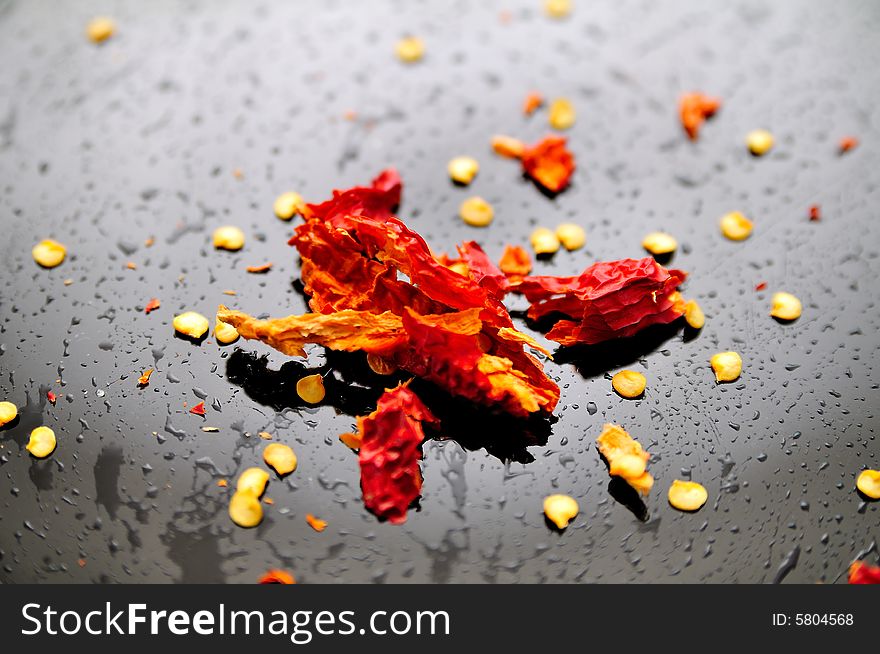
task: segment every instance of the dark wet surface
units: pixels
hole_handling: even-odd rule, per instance
[[[289,568],[302,582],[835,581],[858,555],[876,556],[880,509],[853,489],[862,467],[877,468],[880,207],[879,4],[866,2],[577,3],[572,18],[559,22],[544,18],[537,0],[495,3],[453,2],[228,2],[72,3],[0,1],[0,394],[20,407],[19,420],[0,432],[0,582],[253,582],[269,567]],[[587,229],[587,247],[537,264],[538,272],[572,274],[596,260],[641,256],[641,237],[659,228],[677,236],[681,246],[671,263],[690,272],[685,295],[700,300],[709,320],[699,335],[659,329],[625,343],[564,351],[546,367],[563,389],[556,421],[533,426],[500,420],[432,393],[431,402],[445,415],[447,440],[425,444],[424,495],[404,526],[381,524],[361,505],[356,456],[337,440],[374,402],[382,385],[358,357],[312,351],[305,365],[250,342],[218,348],[212,337],[197,345],[173,336],[171,317],[185,309],[211,316],[220,302],[258,315],[303,312],[295,253],[286,244],[292,226],[272,216],[273,198],[289,189],[320,201],[334,188],[365,182],[387,164],[399,168],[406,184],[400,214],[439,251],[474,237],[497,259],[506,243],[525,243],[532,227],[574,220]],[[571,188],[551,201],[522,179],[515,164],[491,155],[488,138],[500,131],[532,141],[547,132],[545,111],[523,118],[521,100],[531,90],[574,100],[579,120],[569,134],[579,165]],[[263,430],[295,448],[298,471],[269,485],[265,521],[253,531],[236,528],[225,515],[230,491],[216,484],[261,461]],[[651,451],[655,490],[644,503],[610,479],[593,443],[606,420],[622,424]],[[676,97],[693,88],[721,96],[724,108],[692,145],[677,125]],[[667,506],[665,492],[674,477],[702,482],[711,497],[701,512],[683,515]],[[575,495],[582,512],[563,534],[546,528],[541,500],[553,491]],[[460,201],[477,193],[496,205],[496,221],[487,230],[466,229],[455,216]],[[625,365],[645,372],[649,381],[645,398],[631,402],[614,395],[607,375]],[[742,352],[746,368],[738,383],[715,386],[707,361],[726,348]],[[328,399],[318,408],[305,408],[291,390],[304,371],[327,373]],[[766,316],[773,290],[792,291],[804,301],[804,316],[784,326]],[[743,244],[722,240],[716,220],[733,209],[755,218],[755,234]],[[446,162],[459,153],[478,157],[482,169],[470,189],[456,188],[445,177]],[[41,270],[30,258],[31,245],[49,236],[68,245],[68,259],[57,269]],[[41,423],[54,428],[60,443],[50,459],[35,462],[23,449],[28,433]],[[99,12],[117,18],[118,36],[99,48],[82,37],[87,18]],[[222,223],[239,225],[248,238],[241,253],[214,252],[209,234]],[[393,57],[394,41],[410,32],[426,39],[425,61],[406,67]],[[742,145],[747,130],[770,128],[778,142],[771,155],[755,160]],[[837,140],[852,133],[861,147],[838,157]],[[306,525],[306,512],[330,522],[320,535]],[[243,268],[269,261],[276,265],[265,275],[248,275]],[[145,368],[157,369],[146,389],[136,383]],[[822,222],[807,221],[811,204],[822,205]],[[187,411],[203,399],[208,411],[203,419]],[[163,306],[147,316],[142,308],[154,296]]]

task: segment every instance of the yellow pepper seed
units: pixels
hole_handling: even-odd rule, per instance
[[[462,220],[468,225],[478,227],[484,227],[489,225],[492,221],[494,217],[494,209],[490,204],[480,197],[475,196],[467,199],[460,205],[459,214]]]
[[[297,466],[297,457],[291,448],[285,444],[277,443],[271,443],[265,449],[263,453],[263,458],[266,464],[272,467],[279,476],[284,476],[294,471]]]
[[[301,378],[296,385],[297,394],[302,400],[310,404],[318,404],[325,398],[325,390],[323,382],[323,378],[319,373]]]
[[[692,328],[697,330],[702,329],[705,323],[705,316],[701,308],[696,301],[690,300],[685,303],[684,315],[686,323]]]
[[[451,179],[458,184],[467,185],[471,183],[479,171],[479,164],[476,159],[466,156],[460,156],[452,159],[448,164],[448,173]]]
[[[637,478],[643,475],[646,471],[647,462],[643,457],[636,454],[622,454],[609,461],[609,474],[615,476],[619,476],[626,479],[631,478]]]
[[[37,458],[44,458],[50,455],[56,449],[57,441],[53,430],[44,426],[40,426],[31,431],[29,440],[26,446],[27,451]]]
[[[229,515],[233,522],[239,526],[245,528],[250,528],[255,527],[261,523],[263,518],[263,509],[259,499],[249,492],[236,492],[231,499],[229,506]]]
[[[602,432],[597,438],[598,449],[609,465],[609,474],[624,479],[631,487],[644,496],[648,495],[653,486],[654,478],[645,468],[650,457],[649,453],[619,425],[605,424]]]
[[[18,414],[16,405],[8,401],[0,402],[0,428],[14,420]]]
[[[236,487],[236,493],[247,493],[252,495],[257,499],[264,493],[270,477],[268,472],[261,468],[255,467],[251,467],[243,471],[238,480]]]
[[[739,378],[742,370],[742,361],[741,357],[738,353],[731,351],[717,353],[711,357],[710,363],[715,375],[717,382],[732,382]]]
[[[385,358],[374,353],[367,353],[367,361],[368,365],[373,372],[379,375],[390,375],[397,371],[397,366]]]
[[[636,398],[640,396],[644,393],[646,386],[646,377],[642,374],[638,372],[630,370],[623,370],[612,376],[612,385],[615,391],[624,398]]]
[[[574,517],[578,514],[579,510],[578,504],[572,497],[561,494],[555,494],[545,498],[543,504],[543,510],[546,517],[561,530],[566,528]]]
[[[230,344],[238,340],[240,335],[235,327],[227,323],[217,320],[214,331],[217,342],[223,344]]]
[[[303,199],[298,193],[292,192],[285,192],[278,196],[274,202],[273,209],[276,216],[280,219],[285,220],[289,220],[295,215],[301,212],[304,205]]]
[[[95,17],[88,22],[86,29],[86,35],[93,43],[100,43],[110,38],[115,33],[115,23],[110,17]]]
[[[753,223],[740,212],[731,212],[723,216],[720,221],[721,230],[723,235],[730,240],[739,241],[744,240],[751,235],[753,228]]]
[[[861,472],[857,479],[857,487],[863,494],[872,499],[880,499],[880,471],[876,470],[866,469]]]
[[[495,153],[503,157],[517,159],[521,158],[525,150],[525,144],[521,141],[513,137],[502,135],[497,135],[492,137],[491,145]]]
[[[565,18],[571,13],[573,4],[571,0],[545,0],[544,5],[545,14],[549,17],[557,19]]]
[[[708,498],[708,494],[705,488],[701,484],[694,482],[678,480],[674,480],[671,485],[668,492],[668,502],[675,508],[682,511],[695,511],[699,509],[704,505]]]
[[[537,255],[557,253],[561,245],[556,233],[547,228],[539,227],[532,232],[530,239],[531,244],[533,249]]]
[[[196,312],[188,311],[174,317],[173,322],[173,327],[177,332],[194,339],[198,339],[208,332],[210,327],[208,319],[204,316]]]
[[[551,128],[558,130],[565,130],[569,129],[575,124],[576,118],[576,112],[573,104],[568,99],[560,98],[553,101],[550,107],[548,120]]]
[[[213,234],[213,244],[215,248],[233,251],[239,250],[243,247],[245,240],[245,236],[242,230],[234,226],[224,226],[215,230]]]
[[[677,248],[677,240],[672,236],[663,232],[653,232],[646,235],[641,243],[644,249],[653,255],[663,255],[673,253]]]
[[[586,234],[584,229],[579,225],[572,223],[564,223],[557,226],[555,234],[557,238],[568,251],[572,251],[580,248],[584,246],[586,241]]]
[[[794,320],[800,317],[802,312],[802,302],[795,296],[786,292],[776,292],[772,297],[770,315],[778,319],[787,321]]]
[[[411,63],[416,62],[423,58],[425,47],[421,38],[410,36],[402,39],[397,42],[395,49],[398,58],[405,63]]]
[[[746,138],[746,143],[749,150],[754,156],[761,156],[767,153],[774,145],[774,136],[767,130],[760,129],[749,132]]]
[[[32,251],[32,255],[35,261],[41,266],[45,268],[54,268],[63,262],[66,256],[66,247],[60,243],[51,239],[45,239],[33,247]]]

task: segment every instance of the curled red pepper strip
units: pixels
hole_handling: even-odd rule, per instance
[[[880,566],[873,566],[860,561],[854,561],[849,568],[848,581],[849,584],[880,584]]]
[[[393,524],[399,524],[405,521],[408,508],[421,493],[422,477],[418,462],[421,458],[421,445],[425,438],[423,424],[438,426],[438,421],[416,395],[403,384],[394,389],[386,390],[378,401],[376,410],[367,416],[359,417],[357,421],[361,444],[358,455],[361,471],[361,485],[365,507],[379,517],[387,520]]]
[[[567,140],[563,137],[554,135],[546,137],[535,145],[526,148],[520,158],[524,172],[538,184],[551,193],[559,193],[567,187],[576,166],[573,154],[566,147]]]

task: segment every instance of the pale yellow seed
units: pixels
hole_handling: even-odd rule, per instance
[[[578,504],[572,497],[561,494],[556,494],[545,497],[543,504],[543,509],[545,516],[561,530],[566,528],[574,517],[578,514],[579,510]]]
[[[268,472],[259,467],[251,467],[243,471],[238,480],[236,487],[237,493],[248,493],[258,498],[264,493],[270,477]]]
[[[53,430],[44,426],[40,426],[31,431],[29,439],[26,448],[35,458],[44,458],[50,455],[56,449],[57,441]]]
[[[644,457],[633,454],[623,454],[612,458],[609,462],[609,474],[615,476],[619,476],[625,479],[635,479],[641,477],[646,471],[647,462]]]
[[[802,302],[795,296],[786,292],[776,292],[772,297],[770,315],[781,320],[794,320],[800,317],[802,312]]]
[[[672,236],[663,232],[652,232],[645,236],[642,243],[644,249],[653,255],[663,255],[673,253],[677,248],[677,240]]]
[[[18,414],[16,405],[8,401],[0,402],[0,427],[4,426],[15,419]]]
[[[448,173],[451,179],[458,184],[467,185],[471,183],[479,171],[479,164],[476,159],[466,156],[460,156],[452,159],[448,164]]]
[[[774,136],[767,130],[760,129],[749,132],[746,138],[746,143],[749,150],[754,156],[761,156],[768,152],[774,145]]]
[[[475,196],[467,199],[460,205],[459,214],[462,220],[468,225],[478,227],[484,227],[489,225],[492,221],[494,217],[494,209],[490,204],[480,197]]]
[[[303,199],[298,193],[292,192],[285,192],[278,196],[274,202],[273,209],[276,216],[280,219],[285,220],[289,220],[295,215],[301,212],[304,205]]]
[[[740,212],[731,212],[723,216],[720,221],[721,230],[723,235],[730,240],[739,241],[744,240],[751,235],[753,228],[753,223]]]
[[[86,35],[92,42],[99,43],[107,40],[115,33],[115,23],[111,18],[102,16],[91,19],[88,23],[86,29]]]
[[[213,234],[213,244],[215,248],[233,251],[239,250],[243,247],[245,240],[244,232],[240,228],[233,226],[223,226],[215,230]]]
[[[644,393],[646,386],[646,377],[642,374],[638,372],[630,370],[624,370],[615,374],[612,378],[612,386],[616,392],[625,398],[636,398],[640,396]]]
[[[173,326],[176,331],[191,338],[198,339],[210,330],[209,320],[204,316],[196,312],[188,311],[174,317],[173,322]]]
[[[569,129],[575,124],[576,118],[576,111],[573,104],[568,99],[560,98],[553,101],[549,110],[548,120],[551,128],[558,130],[565,130]]]
[[[214,331],[217,342],[223,344],[230,344],[236,341],[241,336],[234,326],[218,320],[216,322]]]
[[[231,499],[229,506],[229,515],[233,522],[239,526],[245,528],[251,528],[260,524],[263,518],[263,509],[259,499],[249,492],[236,492]]]
[[[545,14],[552,18],[560,19],[569,16],[572,10],[573,6],[572,0],[545,0],[544,5]]]
[[[686,323],[694,329],[702,329],[705,323],[705,316],[701,308],[696,301],[690,300],[685,303],[684,315]]]
[[[66,247],[60,243],[51,239],[45,239],[33,247],[32,251],[32,255],[35,261],[41,266],[47,268],[54,268],[63,262],[66,256]]]
[[[578,249],[584,246],[586,241],[586,234],[584,229],[579,225],[572,223],[564,223],[557,226],[555,233],[556,236],[566,250],[571,251]]]
[[[534,230],[529,238],[533,249],[537,255],[554,253],[558,251],[560,247],[560,241],[555,232],[543,227],[539,227]]]
[[[323,378],[319,373],[301,378],[296,385],[297,394],[302,400],[310,404],[316,404],[321,402],[325,396],[325,390],[323,382]]]
[[[876,470],[866,469],[861,472],[857,479],[857,488],[865,495],[872,499],[880,499],[880,471]]]
[[[406,63],[412,63],[420,60],[424,55],[425,46],[421,38],[410,36],[398,41],[395,47],[396,54],[399,59]]]
[[[704,505],[708,498],[708,494],[705,488],[700,484],[695,482],[678,480],[674,480],[671,485],[668,492],[668,502],[675,508],[682,511],[696,511]]]
[[[738,353],[731,351],[717,353],[711,357],[710,363],[715,375],[717,382],[732,382],[739,378],[742,370],[742,361],[741,357]]]
[[[285,444],[277,443],[272,443],[267,446],[263,453],[263,458],[266,464],[272,467],[279,476],[284,476],[294,471],[297,466],[297,457],[291,448]]]

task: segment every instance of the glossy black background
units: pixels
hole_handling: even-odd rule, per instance
[[[878,506],[857,495],[853,478],[862,467],[877,468],[878,182],[879,5],[871,2],[578,2],[568,21],[549,20],[537,0],[514,2],[0,2],[0,395],[22,406],[18,423],[0,432],[0,582],[254,582],[267,567],[287,567],[303,582],[683,582],[769,582],[833,582],[878,537]],[[379,523],[361,507],[356,456],[336,439],[377,396],[359,358],[311,353],[307,367],[339,370],[325,406],[305,410],[290,389],[303,369],[257,343],[195,345],[174,336],[170,319],[185,308],[211,315],[220,301],[260,315],[303,312],[295,253],[285,244],[292,227],[272,216],[272,200],[286,189],[320,201],[334,188],[365,182],[386,165],[396,165],[406,182],[401,215],[439,251],[474,237],[496,258],[506,243],[524,243],[533,226],[576,220],[588,230],[587,248],[540,263],[536,270],[570,275],[596,260],[641,256],[641,236],[659,228],[677,235],[681,246],[672,263],[691,272],[685,295],[699,299],[709,320],[696,339],[671,328],[548,363],[564,394],[545,445],[520,448],[521,426],[464,412],[451,441],[426,443],[422,505],[402,527]],[[490,135],[503,131],[532,141],[547,132],[546,111],[525,119],[520,104],[530,90],[573,99],[579,118],[569,135],[579,166],[571,189],[550,201],[488,148]],[[260,461],[263,429],[295,447],[300,468],[266,493],[276,501],[257,530],[239,530],[225,515],[229,492],[216,482]],[[650,469],[658,480],[642,516],[622,504],[592,443],[606,420],[621,423],[653,453]],[[686,140],[676,119],[677,97],[692,88],[720,95],[725,105],[695,145]],[[671,479],[690,477],[708,487],[710,502],[697,514],[678,514],[664,500]],[[540,510],[543,496],[567,491],[579,500],[582,513],[564,534],[549,531]],[[625,365],[644,371],[650,381],[644,400],[624,401],[611,391],[608,374]],[[476,193],[496,205],[496,220],[486,231],[464,227],[456,216],[458,203]],[[746,365],[739,383],[715,386],[707,358],[723,348],[741,351]],[[773,290],[789,290],[804,300],[804,315],[792,325],[779,325],[766,315]],[[446,161],[457,154],[475,155],[483,166],[471,189],[454,188],[445,175]],[[69,259],[55,270],[41,270],[30,257],[31,245],[48,236],[68,245]],[[740,209],[757,222],[752,239],[735,244],[720,237],[717,218]],[[38,423],[55,428],[60,444],[50,459],[35,462],[22,447]],[[242,226],[249,241],[240,253],[214,252],[209,234],[222,223]],[[405,67],[392,54],[395,41],[409,32],[424,37],[428,51],[422,63]],[[97,47],[82,36],[87,18],[102,12],[117,19],[117,37]],[[778,141],[771,155],[754,160],[742,145],[747,130],[769,128]],[[838,157],[837,139],[852,133],[863,142],[854,152]],[[330,522],[320,535],[305,525],[307,511]],[[144,368],[157,367],[148,389],[138,391],[135,379]],[[186,412],[203,394],[209,409],[205,420]],[[247,275],[245,265],[275,262],[267,275]],[[822,205],[823,221],[807,221],[809,205]],[[162,308],[146,317],[142,306],[156,295]],[[269,374],[247,352],[269,355]],[[49,387],[61,396],[53,408],[44,398]]]

